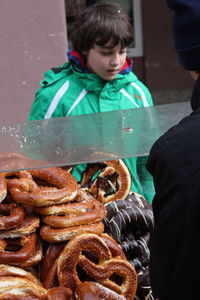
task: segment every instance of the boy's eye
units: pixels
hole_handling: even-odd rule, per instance
[[[108,52],[102,51],[100,52],[103,56],[107,56],[112,55],[112,52],[110,51]]]
[[[126,49],[122,49],[120,52],[120,54],[123,54],[127,52],[127,50]]]
[[[101,55],[106,56],[113,55],[113,52],[111,51],[105,51],[107,52],[103,51],[100,51]],[[119,55],[120,53],[121,55],[126,53],[127,52],[126,49],[123,49],[119,51]]]

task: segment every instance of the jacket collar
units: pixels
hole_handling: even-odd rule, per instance
[[[81,72],[86,73],[90,73],[90,72],[87,67],[87,66],[84,61],[83,57],[77,52],[74,50],[69,50],[67,53],[68,58],[71,64],[79,68]],[[133,65],[133,61],[128,56],[125,63],[119,73],[123,75],[129,73],[132,69]]]

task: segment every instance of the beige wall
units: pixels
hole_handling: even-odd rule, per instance
[[[50,68],[62,64],[66,59],[67,44],[64,0],[0,0],[0,92],[0,126],[21,123],[27,119],[30,107],[34,99],[35,92],[39,87],[39,82],[42,78],[44,72]]]

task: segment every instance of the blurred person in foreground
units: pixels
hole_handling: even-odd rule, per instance
[[[160,300],[188,300],[199,299],[200,257],[200,246],[199,242],[200,230],[200,79],[199,75],[200,67],[200,0],[167,0],[167,5],[174,11],[173,21],[172,25],[176,51],[179,57],[180,63],[182,67],[190,72],[195,81],[191,99],[192,113],[175,126],[170,129],[155,142],[151,150],[147,163],[147,168],[153,176],[156,194],[153,200],[153,209],[155,221],[155,227],[151,234],[150,252],[151,254],[150,271],[151,285],[154,296]]]

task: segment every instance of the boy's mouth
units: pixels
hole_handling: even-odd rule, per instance
[[[118,73],[119,71],[119,69],[112,69],[107,71],[108,73],[113,75]]]

